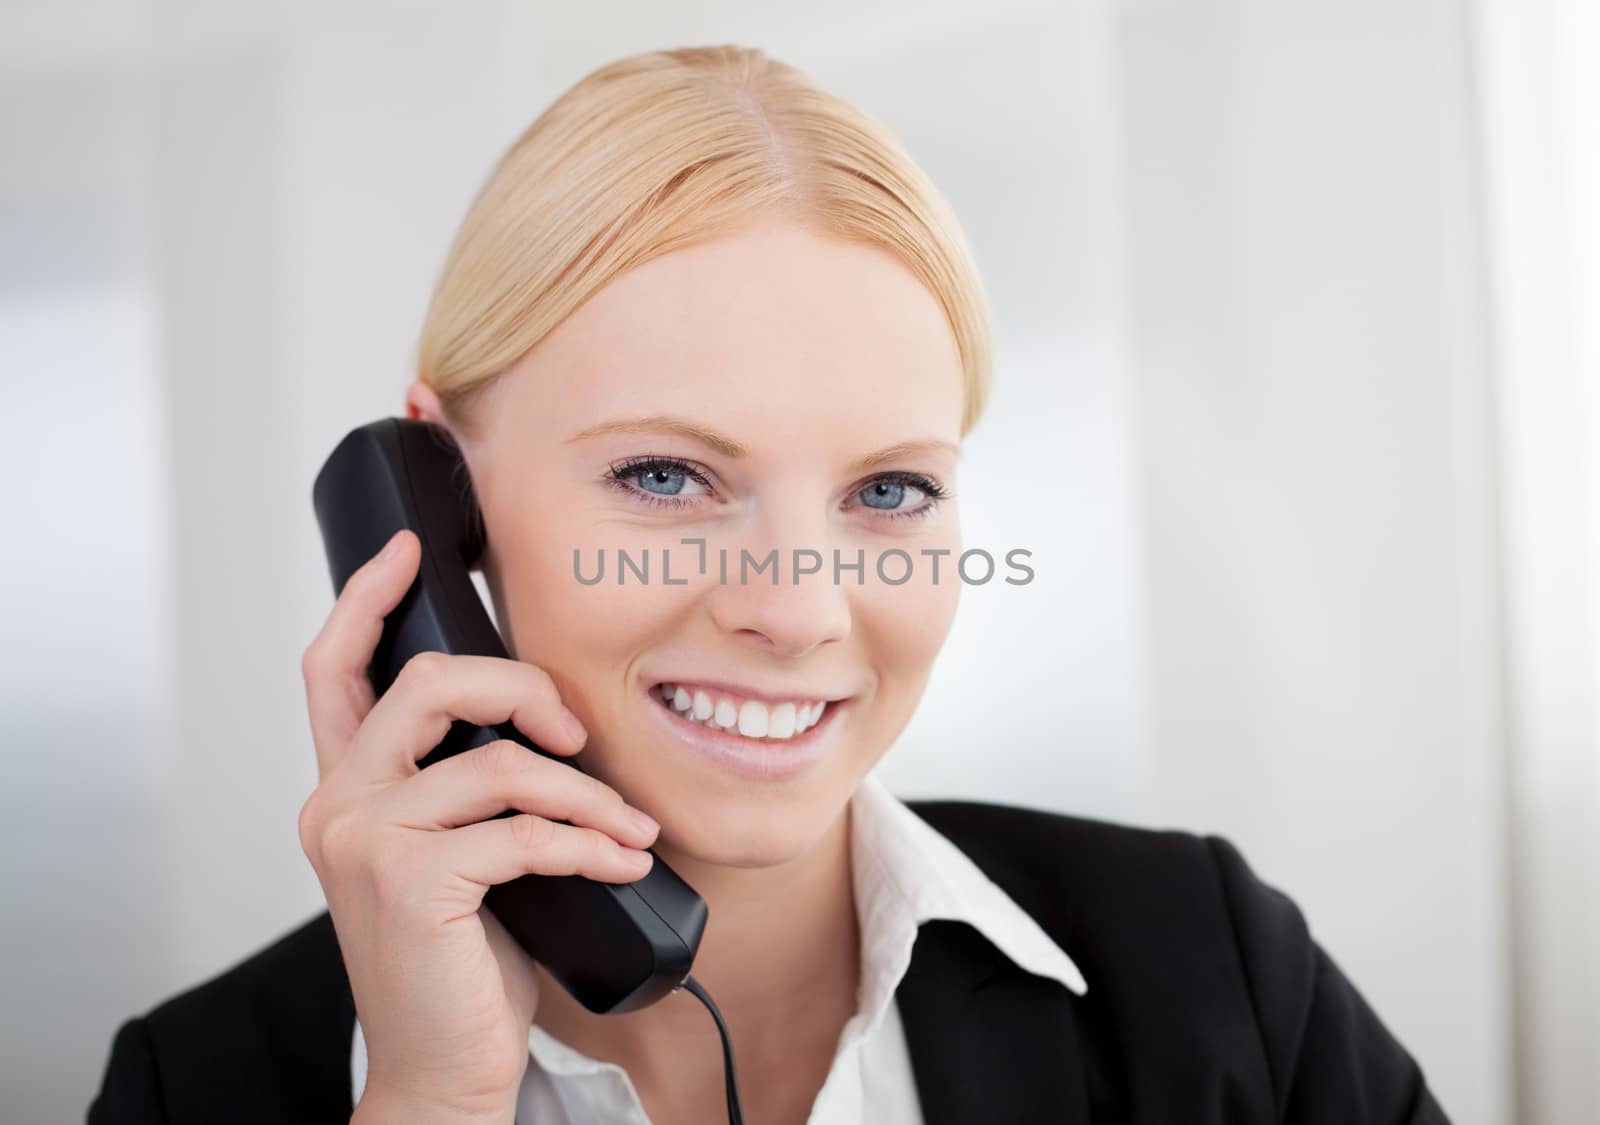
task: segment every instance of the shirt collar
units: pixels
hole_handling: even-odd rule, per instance
[[[852,800],[852,856],[856,895],[864,943],[887,944],[895,951],[895,972],[877,985],[891,995],[909,963],[917,926],[932,919],[958,920],[972,925],[1018,966],[1034,974],[1055,979],[1077,995],[1087,992],[1087,983],[1069,955],[966,854],[896,797],[873,772],[863,780]]]
[[[1070,956],[966,854],[890,792],[875,772],[867,775],[851,799],[851,861],[861,940],[862,973],[859,1011],[846,1027],[839,1047],[843,1051],[873,1032],[883,1022],[910,963],[919,925],[940,918],[970,923],[1012,961],[1026,971],[1058,981],[1075,994],[1084,995],[1088,985]],[[615,1064],[592,1059],[532,1024],[529,1037],[530,1050],[539,1067],[552,1074],[577,1074],[618,1071]],[[357,1022],[351,1064],[357,1100],[364,1084],[366,1057],[364,1040]]]
[[[969,857],[894,795],[874,772],[867,775],[851,799],[851,861],[861,940],[862,973],[858,1012],[842,1033],[841,1051],[874,1032],[885,1019],[898,986],[907,971],[920,923],[935,919],[961,920],[973,926],[1018,966],[1031,973],[1057,980],[1075,994],[1082,995],[1088,988],[1077,966],[1052,938]],[[614,1068],[577,1051],[535,1025],[530,1030],[530,1049],[540,1066],[552,1074],[594,1073]]]

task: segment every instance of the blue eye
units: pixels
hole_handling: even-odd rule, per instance
[[[647,455],[609,466],[604,482],[641,502],[662,508],[689,509],[697,506],[696,497],[715,495],[709,481],[694,465],[675,457]],[[883,473],[852,494],[850,507],[859,506],[873,510],[887,519],[923,517],[931,514],[940,503],[951,495],[945,488],[922,474],[910,472]]]
[[[635,479],[644,490],[663,495],[674,495],[681,492],[687,478],[682,472],[658,468],[637,474]]]
[[[862,506],[880,512],[887,518],[921,517],[931,514],[940,503],[951,495],[946,489],[921,474],[906,472],[895,472],[882,475],[852,495]]]
[[[894,510],[899,508],[907,490],[907,486],[899,482],[880,481],[861,490],[858,494],[867,507],[885,510]]]
[[[656,506],[671,507],[691,507],[694,502],[692,497],[711,494],[709,480],[691,465],[677,458],[649,455],[611,466],[605,478],[607,483],[638,499]]]

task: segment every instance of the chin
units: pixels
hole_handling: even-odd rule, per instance
[[[732,802],[701,798],[680,803],[657,818],[663,827],[655,850],[671,864],[670,856],[681,856],[699,864],[748,869],[779,867],[803,856],[816,847],[834,823],[839,811],[810,802],[786,808],[765,801],[758,807],[732,807]]]

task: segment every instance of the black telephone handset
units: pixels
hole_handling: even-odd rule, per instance
[[[388,689],[410,656],[422,651],[504,657],[509,655],[470,577],[484,547],[483,528],[466,465],[448,431],[436,425],[392,416],[351,431],[338,445],[316,477],[312,496],[336,593],[402,527],[417,533],[422,547],[418,577],[387,620],[367,673],[377,696]],[[687,983],[699,995],[689,975],[708,917],[702,898],[657,857],[646,875],[633,883],[613,884],[575,876],[528,875],[490,888],[484,901],[523,948],[591,1012],[614,1013],[645,1007]],[[489,728],[457,719],[442,743],[419,762],[423,766],[498,739],[511,739],[538,753],[545,753],[509,721]],[[575,769],[576,762],[554,755],[546,755]]]

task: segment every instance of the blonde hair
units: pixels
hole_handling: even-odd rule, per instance
[[[654,51],[616,60],[581,79],[547,108],[503,155],[466,215],[435,288],[419,343],[417,378],[436,392],[451,428],[472,433],[472,398],[614,277],[657,256],[717,236],[762,213],[783,213],[827,235],[883,247],[904,262],[939,300],[951,325],[962,365],[965,395],[961,432],[965,436],[984,409],[991,377],[992,347],[987,300],[970,250],[951,206],[885,127],[842,99],[818,89],[802,72],[755,49],[728,45]]]

